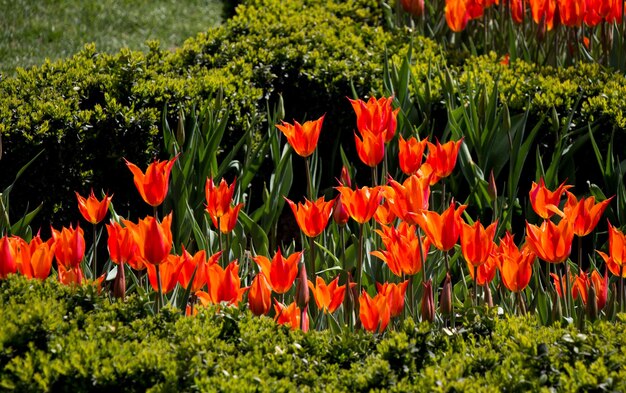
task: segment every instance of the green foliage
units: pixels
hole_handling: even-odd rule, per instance
[[[618,350],[626,343],[626,330],[623,317],[616,323],[597,321],[581,332],[573,327],[541,327],[535,319],[518,317],[498,318],[483,316],[454,330],[434,329],[426,324],[415,325],[410,318],[382,336],[346,331],[336,334],[327,331],[304,333],[287,329],[264,317],[258,318],[245,311],[225,307],[204,309],[195,317],[186,317],[167,307],[158,316],[149,313],[146,298],[131,295],[125,302],[109,301],[92,286],[65,287],[50,279],[43,282],[13,275],[0,283],[0,324],[0,385],[3,391],[108,391],[122,387],[127,391],[368,391],[372,390],[421,391],[463,390],[468,391],[533,391],[543,389],[620,391],[626,388],[623,351]]]

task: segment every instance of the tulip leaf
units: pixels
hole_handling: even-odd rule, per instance
[[[241,222],[247,233],[249,233],[252,238],[253,245],[257,253],[261,255],[269,255],[269,241],[267,235],[260,226],[256,223],[244,212],[240,210],[239,217],[239,221]]]

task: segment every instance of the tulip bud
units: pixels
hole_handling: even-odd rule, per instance
[[[415,17],[420,17],[424,12],[424,0],[402,0],[401,3],[404,10]]]
[[[489,180],[488,193],[490,198],[492,199],[496,199],[498,193],[494,175],[493,170],[491,170]]]
[[[277,107],[276,116],[276,120],[279,121],[284,119],[285,118],[285,114],[284,101],[282,95],[283,94],[279,94],[279,99]]]
[[[433,323],[435,315],[434,305],[432,284],[432,280],[428,280],[427,282],[423,283],[423,287],[424,291],[421,305],[421,309],[422,321],[427,321]]]
[[[301,330],[306,333],[309,329],[309,325],[308,308],[308,302],[303,309],[302,307],[301,316]]]
[[[449,273],[447,273],[444,281],[442,290],[440,298],[440,310],[443,315],[448,316],[452,313],[453,308],[452,295],[452,290],[451,277]]]
[[[344,204],[342,203],[341,196],[336,198],[334,207],[333,212],[333,219],[338,225],[343,226],[348,222],[350,216]]]
[[[492,293],[490,287],[488,283],[487,282],[484,286],[484,296],[485,304],[489,307],[493,307],[493,298]]]
[[[307,274],[305,265],[303,262],[299,262],[299,268],[298,279],[296,285],[296,302],[299,308],[303,310],[308,306],[309,300],[309,288],[307,282]]]
[[[340,182],[342,185],[350,188],[352,187],[350,175],[349,171],[347,167],[343,166],[342,169],[341,173]]]
[[[117,274],[114,281],[114,286],[113,293],[114,297],[120,299],[125,300],[126,285],[125,278],[125,273],[124,262],[122,261],[118,267]]]
[[[598,316],[598,307],[595,287],[592,283],[588,287],[587,298],[586,311],[588,318],[592,321],[596,320]]]

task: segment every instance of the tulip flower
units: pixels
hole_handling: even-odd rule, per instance
[[[256,275],[252,282],[248,295],[248,301],[249,307],[252,313],[257,316],[264,315],[268,313],[271,307],[271,299],[272,289],[264,273],[262,272]]]
[[[342,202],[341,196],[337,197],[339,198],[335,198],[335,204],[333,210],[333,214],[332,212],[333,219],[337,225],[341,226],[345,226],[349,220],[350,216],[347,210]]]
[[[149,216],[135,224],[127,220],[123,220],[124,225],[129,228],[138,247],[139,252],[138,257],[145,263],[157,265],[165,261],[171,251],[173,242],[171,229],[172,213],[169,213],[160,224],[156,218]]]
[[[575,280],[572,289],[572,295],[574,299],[580,297],[584,305],[587,305],[590,299],[588,298],[589,288],[593,285],[595,294],[596,296],[594,300],[598,310],[602,310],[606,303],[608,295],[608,275],[601,276],[597,270],[594,270],[591,275],[591,279],[589,278],[588,273],[581,271],[579,275],[575,276]]]
[[[572,225],[568,220],[564,219],[557,225],[547,220],[539,227],[526,223],[526,236],[529,248],[541,259],[550,263],[560,263],[566,260],[570,256],[572,242],[574,234]]]
[[[13,274],[17,272],[17,265],[13,249],[8,237],[5,234],[0,240],[0,279],[5,279],[9,274]]]
[[[509,5],[512,20],[518,25],[524,23],[525,7],[526,5],[524,0],[510,0]]]
[[[406,291],[410,280],[406,280],[399,284],[386,282],[383,284],[376,282],[376,286],[378,293],[383,294],[388,301],[390,313],[390,317],[396,317],[402,314],[403,309],[404,311],[405,299]]]
[[[178,279],[179,284],[184,288],[188,288],[191,282],[191,292],[194,293],[200,290],[206,285],[208,278],[208,271],[209,267],[217,263],[222,254],[222,250],[210,256],[207,261],[205,250],[201,250],[195,253],[193,256],[183,247],[183,254],[181,260],[182,265]]]
[[[155,161],[147,167],[145,174],[134,164],[126,160],[126,164],[132,173],[134,179],[134,183],[141,196],[145,202],[154,207],[159,206],[164,200],[167,194],[170,174],[178,155],[171,160],[167,161]]]
[[[460,32],[464,30],[469,20],[469,16],[467,12],[466,4],[466,0],[445,0],[445,6],[444,11],[447,24],[450,29],[455,32]]]
[[[461,215],[467,206],[462,204],[459,208],[455,210],[455,204],[452,200],[449,207],[440,216],[438,213],[426,210],[415,216],[416,222],[424,231],[434,246],[440,250],[445,251],[452,249],[457,242],[461,232]]]
[[[228,265],[225,269],[216,263],[211,265],[208,269],[208,278],[207,283],[208,289],[208,293],[200,292],[204,298],[209,300],[213,304],[219,304],[224,301],[232,305],[236,305],[241,302],[243,295],[248,289],[248,287],[241,287],[240,278],[238,274],[239,265],[236,260]]]
[[[16,253],[16,259],[18,271],[23,275],[29,278],[35,278],[43,280],[49,276],[51,269],[54,256],[54,248],[55,246],[53,242],[42,242],[38,235],[31,240],[30,244],[26,243],[23,239],[16,237],[13,238],[14,245]]]
[[[346,207],[347,210],[352,218],[359,223],[362,224],[368,221],[374,216],[382,198],[382,188],[378,187],[370,188],[366,186],[359,189],[353,190],[347,187],[335,187],[341,193],[342,201]]]
[[[361,134],[361,139],[355,132],[354,135],[357,153],[361,161],[366,165],[370,167],[376,167],[384,159],[385,148],[384,144],[385,142],[383,134],[377,134],[368,130],[364,130]]]
[[[226,211],[224,215],[220,217],[211,216],[212,221],[215,226],[219,229],[221,233],[227,234],[233,231],[236,225],[238,218],[239,213],[244,204],[245,203],[240,203],[233,207],[229,207],[228,211]]]
[[[401,108],[392,109],[393,97],[382,97],[377,100],[372,96],[367,102],[360,100],[350,100],[352,106],[355,112],[357,119],[357,127],[361,135],[365,138],[364,134],[369,132],[374,135],[382,135],[384,144],[390,141],[395,134],[397,123],[397,114]]]
[[[626,269],[623,268],[626,263],[626,236],[618,229],[612,226],[609,221],[608,225],[609,239],[609,255],[601,251],[597,251],[604,260],[609,270],[613,274],[619,277],[626,277]]]
[[[229,212],[235,189],[236,179],[232,183],[230,187],[224,179],[221,179],[219,186],[216,187],[212,179],[207,178],[205,185],[206,209],[211,218],[220,218]]]
[[[424,0],[401,0],[401,4],[404,10],[405,11],[415,17],[420,17],[424,12]]]
[[[66,268],[63,264],[58,264],[58,272],[59,282],[65,285],[78,285],[82,284],[83,280],[83,273],[80,267],[78,266]]]
[[[555,24],[555,19],[557,24],[559,23],[558,18],[555,17],[557,6],[557,2],[553,0],[529,0],[530,5],[532,17],[535,23],[539,25],[544,26],[548,31],[552,30]]]
[[[389,323],[391,315],[390,307],[386,295],[379,293],[372,299],[364,289],[359,299],[359,317],[364,329],[371,332],[383,332]]]
[[[321,277],[317,276],[315,285],[310,281],[308,281],[308,286],[314,296],[317,307],[325,313],[333,313],[343,302],[346,289],[346,285],[338,285],[339,277],[337,277],[327,285]],[[350,283],[350,287],[354,287],[356,283]]]
[[[580,237],[585,236],[592,232],[597,225],[601,216],[613,197],[609,198],[602,202],[596,204],[594,196],[578,201],[574,195],[568,191],[566,191],[567,197],[567,201],[563,210],[566,217],[573,224],[575,236],[576,235]]]
[[[306,199],[304,204],[300,203],[296,204],[285,197],[285,199],[289,205],[302,232],[307,236],[313,238],[321,234],[327,225],[329,220],[334,202],[333,200],[326,202],[323,197],[318,198],[314,203]]]
[[[83,217],[89,222],[94,225],[103,220],[108,210],[112,196],[105,195],[105,197],[100,201],[96,198],[92,189],[88,198],[84,198],[77,192],[75,193],[78,201],[79,210]]]
[[[546,219],[550,218],[555,212],[559,212],[558,206],[562,195],[565,191],[572,187],[571,185],[566,185],[563,183],[553,192],[547,189],[543,179],[540,179],[539,185],[533,181],[529,194],[531,205],[533,209],[541,218]]]
[[[314,151],[317,146],[322,125],[325,115],[314,121],[308,121],[301,125],[295,120],[293,125],[285,122],[276,126],[287,138],[288,142],[297,154],[305,158],[310,156]]]
[[[52,238],[54,239],[55,247],[55,256],[58,264],[63,265],[67,269],[78,267],[84,256],[85,250],[85,243],[83,231],[78,224],[76,229],[73,229],[71,225],[69,229],[64,227],[60,232],[52,228]]]
[[[267,257],[260,255],[253,257],[253,260],[258,264],[262,271],[269,280],[269,282],[272,288],[276,293],[283,294],[290,290],[298,273],[298,264],[301,259],[302,252],[296,252],[284,259],[279,247],[271,262]]]
[[[374,218],[379,224],[384,225],[390,225],[397,217],[393,210],[390,208],[389,201],[385,199],[378,207],[375,213]]]
[[[580,27],[584,19],[586,12],[586,0],[557,0],[557,4],[558,8],[560,22],[565,26],[570,27]]]
[[[115,264],[128,263],[134,270],[142,270],[146,268],[142,260],[139,256],[139,247],[135,240],[133,233],[129,227],[122,227],[119,223],[113,222],[110,224],[106,224],[106,228],[108,235],[107,244],[110,258]]]
[[[529,283],[532,275],[532,266],[535,260],[536,256],[532,253],[528,247],[524,247],[520,250],[515,244],[511,235],[508,231],[501,240],[496,252],[498,268],[504,285],[512,292],[519,292],[525,289]]]
[[[466,260],[466,263],[468,267],[468,270],[473,281],[475,281],[478,286],[483,286],[487,285],[495,278],[495,274],[497,266],[497,260],[495,255],[491,254],[486,261],[479,266],[476,266],[470,262]],[[477,270],[474,273],[474,267]]]
[[[386,263],[391,271],[397,276],[410,275],[417,274],[422,268],[422,260],[426,260],[427,255],[430,247],[430,241],[426,238],[418,239],[415,229],[415,227],[402,222],[397,228],[390,226],[382,226],[381,229],[376,231],[381,237],[386,250],[380,251],[373,251],[371,254],[378,257]],[[420,242],[423,248],[420,251]]]
[[[414,136],[405,141],[401,135],[398,142],[399,152],[399,164],[402,172],[409,176],[414,174],[421,168],[424,152],[427,145],[427,138],[418,141]]]
[[[435,145],[427,141],[428,149],[428,153],[426,161],[430,166],[432,168],[433,174],[430,179],[430,184],[432,185],[436,183],[441,179],[448,177],[452,172],[456,164],[458,153],[463,139],[456,141],[450,141],[442,145],[438,140]]]
[[[433,322],[435,316],[434,297],[432,285],[432,280],[430,279],[422,283],[423,287],[423,295],[421,305],[421,311],[422,321]]]
[[[460,236],[462,253],[466,261],[473,266],[477,267],[485,263],[494,249],[495,247],[494,238],[497,225],[495,222],[491,224],[485,229],[478,219],[473,225],[469,225],[464,222],[461,222],[461,232]]]
[[[174,255],[169,255],[158,265],[161,283],[160,293],[166,294],[174,290],[178,282],[179,274],[183,266],[183,257]],[[156,270],[158,266],[150,263],[146,265],[149,282],[154,290],[155,291],[159,292],[159,284]]]
[[[413,225],[417,224],[417,216],[429,208],[430,186],[430,177],[421,177],[417,175],[412,175],[405,180],[403,185],[390,178],[388,184],[384,189],[384,195],[388,202],[390,208],[397,217],[406,222]]]
[[[292,330],[296,330],[300,328],[301,314],[300,309],[295,302],[291,303],[288,307],[276,300],[274,300],[275,317],[275,321],[279,324],[289,326]]]

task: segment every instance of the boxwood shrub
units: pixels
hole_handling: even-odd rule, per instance
[[[3,138],[3,154],[0,169],[5,175],[0,186],[6,186],[20,167],[43,148],[45,153],[30,169],[13,192],[12,215],[19,218],[28,204],[45,203],[37,223],[65,224],[78,219],[72,192],[87,193],[90,187],[114,192],[117,211],[124,214],[148,213],[132,186],[130,174],[121,157],[142,165],[161,154],[160,126],[162,110],[168,105],[170,115],[194,102],[205,102],[222,88],[231,106],[230,144],[251,124],[261,129],[265,112],[267,100],[275,101],[280,93],[284,98],[287,119],[305,120],[327,114],[320,144],[325,178],[332,179],[338,167],[337,147],[340,142],[353,158],[354,115],[346,97],[354,95],[382,94],[386,53],[398,63],[412,40],[415,75],[421,83],[429,74],[428,70],[447,68],[458,81],[489,84],[498,79],[503,98],[513,110],[522,110],[529,105],[536,117],[554,107],[563,114],[570,110],[578,95],[582,94],[582,106],[575,115],[576,125],[597,120],[600,131],[608,134],[613,128],[626,129],[624,94],[624,77],[591,65],[557,69],[518,62],[504,68],[495,55],[471,57],[446,53],[433,41],[411,35],[407,30],[386,27],[384,9],[377,0],[297,0],[286,2],[278,0],[242,0],[232,16],[221,26],[191,38],[180,48],[173,52],[160,48],[158,43],[150,42],[146,53],[124,49],[113,55],[101,53],[91,44],[71,58],[19,71],[16,76],[0,79],[0,132]],[[431,83],[430,101],[439,133],[445,127],[444,92],[436,76]]]
[[[125,302],[109,301],[107,294],[98,295],[96,287],[65,287],[50,279],[43,282],[12,276],[0,284],[0,390],[22,392],[67,391],[75,392],[123,390],[160,392],[179,391],[452,391],[624,391],[626,387],[625,353],[622,349],[626,343],[626,317],[615,323],[601,321],[588,325],[584,332],[570,326],[540,327],[535,319],[528,317],[500,317],[490,312],[454,329],[442,329],[406,320],[379,336],[359,331],[333,334],[329,331],[303,333],[277,325],[268,317],[255,317],[244,308],[208,308],[193,317],[184,317],[176,309],[166,308],[158,315],[151,314],[149,299],[131,295]]]

